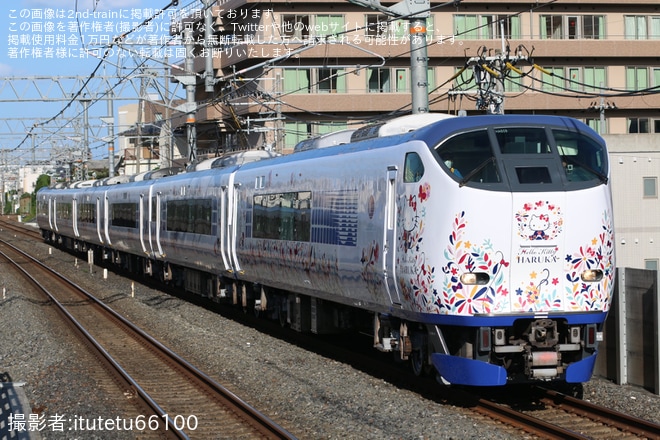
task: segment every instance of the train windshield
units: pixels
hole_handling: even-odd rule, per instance
[[[554,130],[552,132],[556,142],[558,152],[561,158],[564,171],[565,171],[567,180],[572,181],[606,180],[606,153],[602,145],[585,136],[570,131]]]
[[[494,190],[535,191],[542,185],[544,190],[558,190],[575,189],[598,185],[607,181],[607,164],[605,146],[581,132],[562,129],[547,129],[543,127],[526,126],[524,127],[505,127],[485,128],[455,135],[436,148],[443,169],[463,186],[487,187]]]

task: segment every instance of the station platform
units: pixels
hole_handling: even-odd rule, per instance
[[[25,383],[17,382],[0,382],[0,440],[8,440],[12,439],[23,440],[41,440],[41,433],[37,428],[40,421],[32,413],[31,407],[28,400],[23,387]]]

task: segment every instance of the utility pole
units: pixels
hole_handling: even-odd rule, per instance
[[[89,98],[82,98],[81,101],[83,105],[83,150],[81,153],[80,172],[79,176],[80,180],[84,180],[87,178],[86,174],[84,170],[86,161],[91,157],[91,152],[89,144],[89,106],[91,99]]]
[[[0,153],[0,173],[1,173],[0,177],[2,181],[2,200],[1,202],[2,210],[0,213],[0,215],[4,215],[5,211],[6,185],[5,173],[6,163],[6,150],[1,148]]]
[[[190,163],[195,164],[197,157],[196,117],[196,102],[195,98],[196,84],[196,77],[194,74],[194,37],[192,23],[186,23],[184,34],[184,38],[186,51],[185,66],[187,81],[185,82],[187,114],[186,116],[187,140]]]
[[[107,105],[108,119],[108,177],[114,177],[114,146],[115,142],[114,135],[114,114],[113,95],[112,90],[109,90],[108,95]]]
[[[212,41],[213,31],[213,20],[211,6],[216,0],[204,0],[205,7],[204,12],[205,27],[204,28],[204,45],[206,53],[205,56],[205,91],[211,94],[214,90],[215,79],[214,76],[212,51],[213,47]]]
[[[390,7],[381,6],[380,0],[347,0],[352,3],[374,9],[392,17],[407,18],[409,22],[411,57],[411,78],[412,114],[425,113],[429,112],[428,95],[428,84],[427,75],[428,65],[426,31],[426,20],[430,13],[430,0],[404,0]]]
[[[31,139],[32,159],[32,164],[36,164],[36,133],[29,133]]]
[[[427,113],[429,110],[428,95],[428,76],[427,78],[428,63],[426,33],[426,18],[429,14],[427,6],[424,17],[411,17],[409,21],[410,31],[411,63],[411,82],[412,104],[412,113]]]

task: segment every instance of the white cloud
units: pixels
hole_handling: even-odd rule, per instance
[[[14,70],[11,66],[6,64],[0,63],[0,75],[1,77],[10,76],[14,74]]]

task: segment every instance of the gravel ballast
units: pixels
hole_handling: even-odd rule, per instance
[[[20,247],[29,248],[37,256],[104,300],[108,305],[139,325],[147,332],[266,414],[300,439],[407,439],[530,438],[526,434],[510,430],[462,408],[436,402],[355,369],[349,365],[318,355],[264,334],[188,302],[136,283],[110,272],[105,280],[102,269],[95,267],[91,274],[86,263],[69,254],[53,249],[51,254],[46,244],[18,239]],[[57,323],[58,316],[49,305],[26,294],[25,281],[11,272],[6,263],[2,263],[0,285],[6,294],[0,300],[4,326],[0,326],[0,373],[5,373],[15,382],[25,382],[25,391],[32,407],[48,422],[56,416],[77,417],[85,419],[114,418],[121,416],[122,397],[111,393],[112,386],[104,382],[102,371],[89,371],[93,358],[70,330]],[[584,399],[660,423],[660,398],[643,389],[630,386],[617,386],[602,378],[594,378],[584,389]],[[46,423],[41,432],[42,438],[137,438],[136,434],[123,431],[86,432],[58,432]]]

